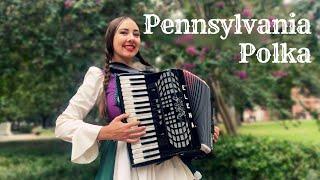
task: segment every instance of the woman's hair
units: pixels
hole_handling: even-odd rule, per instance
[[[106,95],[105,91],[106,91],[108,86],[110,75],[111,74],[109,64],[112,60],[112,58],[114,54],[113,42],[115,34],[118,28],[123,21],[127,19],[132,19],[133,21],[133,18],[127,16],[123,16],[114,19],[110,22],[107,28],[105,36],[105,60],[104,71],[103,92],[99,101],[99,114],[100,118],[105,119],[107,118],[106,99]],[[138,52],[135,56],[140,62],[141,63],[147,66],[151,66],[148,62],[144,60],[139,51]],[[109,123],[112,120],[108,120]]]

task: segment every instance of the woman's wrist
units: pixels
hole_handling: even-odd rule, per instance
[[[112,138],[109,130],[108,129],[109,125],[105,126],[103,126],[100,130],[97,137],[97,140],[111,140]]]

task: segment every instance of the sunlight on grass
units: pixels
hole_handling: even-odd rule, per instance
[[[285,121],[262,122],[260,122],[249,124],[243,124],[238,130],[239,134],[248,134],[259,137],[270,137],[276,139],[285,140],[304,143],[305,144],[320,144],[320,126],[318,126],[316,120],[300,120],[302,121],[294,120],[287,120]]]

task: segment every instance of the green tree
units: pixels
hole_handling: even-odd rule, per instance
[[[182,18],[193,19],[204,19],[207,21],[212,18],[234,18],[234,14],[240,13],[243,18],[271,19],[278,18],[290,19],[289,15],[292,11],[296,13],[296,19],[307,18],[311,20],[311,25],[312,35],[295,35],[294,37],[289,35],[261,35],[257,33],[237,35],[231,35],[224,41],[218,37],[222,34],[212,35],[190,35],[172,36],[160,37],[164,35],[157,30],[158,34],[150,36],[149,44],[151,44],[152,51],[148,51],[148,56],[157,60],[162,68],[166,68],[176,66],[190,70],[204,78],[212,88],[215,99],[217,109],[222,118],[228,132],[232,134],[236,133],[236,123],[230,114],[229,106],[234,106],[240,120],[241,114],[245,108],[251,108],[257,105],[270,109],[275,118],[292,118],[290,111],[294,102],[291,99],[291,91],[293,87],[300,87],[305,93],[319,96],[320,89],[318,76],[320,68],[319,63],[319,40],[317,33],[316,25],[319,24],[319,11],[320,3],[313,1],[306,1],[290,5],[283,5],[281,1],[276,0],[270,1],[242,1],[238,0],[218,1],[191,1],[175,1],[174,5],[170,3],[159,5],[167,8],[162,9],[160,8],[154,12],[164,19],[179,14]],[[271,44],[275,42],[286,42],[289,47],[306,47],[311,50],[312,60],[312,64],[260,64],[254,56],[250,59],[248,64],[239,64],[240,56],[240,51],[239,42],[253,43],[257,49],[261,47],[266,47],[272,51]]]
[[[120,15],[129,14],[135,17],[137,13],[142,13],[144,5],[149,2],[127,1],[123,0],[117,1],[87,1],[59,0],[39,1],[35,0],[27,1],[17,0],[13,1],[9,0],[2,0],[0,4],[0,67],[1,71],[0,90],[1,97],[0,98],[0,121],[22,121],[33,122],[45,126],[52,123],[58,113],[64,108],[66,100],[70,98],[76,92],[76,87],[80,85],[85,71],[92,65],[101,66],[104,60],[104,41],[103,36],[106,29],[107,22]]]

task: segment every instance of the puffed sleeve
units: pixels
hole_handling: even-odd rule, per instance
[[[83,120],[96,103],[97,99],[102,92],[103,80],[103,72],[98,67],[90,67],[85,76],[82,84],[77,91],[77,93],[73,96],[69,102],[69,104],[63,113],[59,115],[56,121],[55,136],[65,141],[72,143],[72,148],[71,161],[75,163],[82,164],[90,163],[97,158],[99,149],[97,140],[97,136],[102,126],[95,125],[84,122]]]

